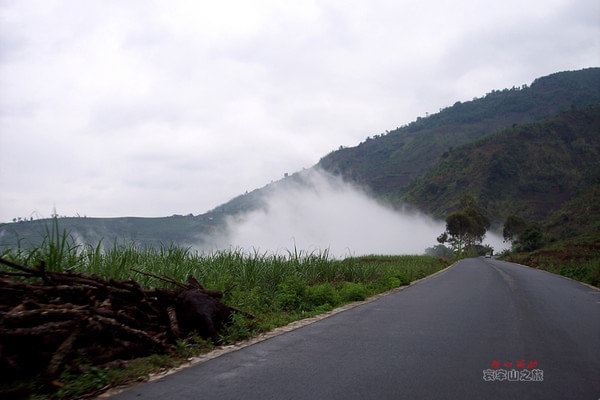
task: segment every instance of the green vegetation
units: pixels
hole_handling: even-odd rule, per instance
[[[523,219],[517,216],[513,215],[509,215],[506,220],[503,227],[503,238],[508,241],[514,241],[518,239],[518,236],[522,234],[528,226],[527,222]]]
[[[348,302],[362,300],[370,296],[411,282],[435,272],[447,266],[449,261],[431,256],[372,256],[331,259],[326,251],[309,253],[295,250],[283,255],[259,253],[248,254],[235,250],[204,254],[176,246],[165,246],[157,248],[142,248],[131,245],[115,245],[108,249],[78,244],[55,224],[40,247],[4,250],[1,256],[23,264],[35,265],[44,260],[48,269],[59,271],[69,270],[118,279],[136,279],[142,286],[155,287],[169,285],[162,281],[134,272],[131,268],[184,281],[191,274],[208,288],[223,291],[225,303],[255,317],[249,318],[237,313],[220,338],[220,344],[227,344],[248,338],[296,320],[320,314]],[[86,367],[84,361],[73,371],[65,371],[57,383],[59,389],[55,396],[70,398],[137,379],[162,368],[169,368],[182,362],[188,357],[207,351],[212,344],[197,338],[191,338],[179,345],[176,354],[154,356],[105,368]],[[36,381],[22,383],[35,390]]]
[[[434,256],[448,256],[454,259],[459,259],[478,256],[493,252],[493,249],[487,245],[482,245],[483,238],[490,226],[490,222],[485,213],[477,204],[474,198],[470,196],[464,196],[461,200],[461,208],[457,211],[450,213],[446,218],[446,230],[436,238],[439,243],[439,245],[426,249],[426,254]],[[445,243],[449,243],[450,247],[445,246]]]
[[[31,250],[7,251],[3,257],[27,264],[36,264],[45,259],[49,270],[69,270],[118,279],[134,279],[144,286],[165,286],[163,282],[135,272],[131,269],[170,276],[178,280],[185,280],[191,274],[208,288],[223,291],[226,303],[256,316],[255,320],[240,320],[238,329],[247,333],[231,332],[237,341],[291,321],[331,309],[345,302],[363,299],[368,296],[405,284],[439,270],[447,264],[444,260],[428,256],[378,256],[352,257],[341,260],[331,259],[326,252],[318,253],[293,252],[285,255],[258,253],[246,254],[241,251],[226,251],[204,254],[175,246],[141,249],[135,246],[116,246],[104,251],[97,247],[81,246],[66,242],[53,243],[49,241],[46,246]],[[223,337],[224,342],[231,342],[230,337]]]
[[[481,98],[466,102],[457,102],[452,106],[383,135],[376,135],[357,146],[332,152],[321,160],[318,165],[324,169],[370,188],[374,194],[395,204],[401,203],[408,188],[440,162],[459,152],[460,147],[492,135],[501,130],[524,124],[540,121],[563,111],[600,103],[600,68],[590,68],[584,70],[558,73],[537,79],[529,87],[515,88],[492,92]],[[437,193],[435,188],[442,190],[447,187],[438,185],[432,172],[422,183],[424,190],[431,195],[427,199],[411,196],[408,200],[415,200],[416,205],[426,211],[433,211],[439,216],[445,216],[449,210],[439,208],[444,202],[442,193]],[[447,180],[446,184],[455,184],[449,191],[457,193],[458,198],[469,191],[461,180]],[[510,154],[507,160],[499,159],[497,163],[501,168],[511,168]],[[460,174],[460,169],[452,168],[444,171],[445,175]],[[425,200],[437,200],[431,208]],[[456,156],[451,166],[459,168],[462,164],[455,164]],[[436,187],[428,187],[431,182]]]
[[[198,242],[197,236],[215,227],[217,222],[204,216],[177,216],[154,218],[129,217],[115,218],[65,217],[56,218],[60,224],[61,228],[66,229],[74,235],[81,243],[97,244],[102,240],[111,242],[118,240],[122,243],[133,241],[143,246],[158,247],[175,243],[185,246]],[[46,226],[55,219],[51,218],[0,225],[0,249],[14,246],[19,240],[22,247],[39,247],[46,238]]]
[[[524,252],[510,253],[504,256],[506,260],[515,262],[562,275],[583,282],[600,287],[600,234],[596,233],[597,234],[585,235],[570,239],[549,244],[539,249],[532,252]]]
[[[446,230],[436,240],[441,244],[448,242],[456,253],[461,254],[466,251],[471,252],[481,246],[482,240],[490,226],[490,223],[483,210],[478,207],[474,199],[469,196],[465,196],[461,201],[461,209],[449,214],[446,218]],[[480,251],[475,251],[476,255]]]
[[[544,229],[550,240],[561,238],[566,238],[579,236],[593,232],[600,232],[600,198],[600,183],[596,183],[582,188],[576,193],[572,199],[566,202],[546,219]]]
[[[591,233],[598,224],[600,212],[596,211],[595,218],[585,218],[585,210],[598,201],[591,201],[597,191],[589,190],[600,184],[600,105],[565,112],[542,122],[516,126],[451,152],[449,156],[412,185],[405,198],[419,208],[441,217],[459,208],[461,197],[467,194],[472,195],[489,216],[494,226],[500,226],[511,214],[531,223],[550,224],[553,217],[555,228],[551,231],[558,234],[557,238],[571,236],[567,226],[576,222],[578,227],[570,227],[580,233]]]
[[[519,217],[514,215],[510,215],[504,224],[503,231],[503,236],[506,241],[511,242],[513,251],[532,251],[541,247],[544,241],[542,230],[539,224],[535,223],[529,223]]]

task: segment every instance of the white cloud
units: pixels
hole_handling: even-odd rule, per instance
[[[435,238],[444,230],[444,225],[420,214],[403,211],[396,211],[377,202],[359,189],[326,173],[311,169],[302,173],[299,180],[281,184],[271,191],[265,199],[265,207],[239,216],[228,218],[226,232],[220,237],[201,238],[208,243],[201,245],[206,250],[229,248],[241,248],[247,251],[256,250],[281,253],[296,248],[308,251],[328,249],[334,256],[376,254],[422,254],[426,247],[436,244]]]
[[[599,64],[598,17],[600,6],[596,1],[472,2],[407,1],[321,1],[317,2],[233,1],[4,1],[0,3],[0,185],[0,221],[28,215],[35,210],[48,215],[54,203],[62,214],[78,213],[99,216],[137,215],[152,216],[205,211],[235,195],[317,162],[320,157],[341,145],[355,145],[365,137],[413,120],[417,116],[494,89],[527,83],[538,76],[561,70],[581,68]]]
[[[219,249],[235,248],[252,251],[283,253],[297,249],[320,252],[326,249],[334,256],[377,254],[422,254],[426,248],[437,244],[436,237],[445,230],[445,224],[413,211],[393,209],[374,200],[358,188],[320,170],[311,169],[301,172],[295,180],[282,181],[266,194],[263,208],[228,218],[223,234],[200,237],[199,248],[208,252]],[[497,235],[488,232],[486,241],[498,250],[506,247]]]

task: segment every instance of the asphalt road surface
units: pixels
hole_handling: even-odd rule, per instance
[[[406,289],[296,330],[222,356],[155,381],[135,386],[118,395],[114,399],[344,399],[600,399],[600,291],[552,274],[493,259],[476,258],[464,260],[441,274],[422,281]],[[512,368],[504,366],[504,362],[513,362]],[[489,370],[486,377],[492,381],[484,380],[484,370]]]

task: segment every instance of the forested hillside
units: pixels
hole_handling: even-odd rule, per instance
[[[426,118],[419,118],[410,124],[383,135],[368,139],[356,147],[342,149],[331,153],[319,161],[319,166],[330,172],[340,174],[347,179],[357,182],[369,188],[377,195],[396,203],[400,201],[408,186],[417,178],[423,175],[452,149],[493,134],[499,130],[519,124],[537,121],[573,107],[580,107],[600,102],[600,68],[590,68],[585,70],[557,73],[537,79],[529,86],[493,91],[482,98],[454,105]]]
[[[518,125],[447,153],[441,162],[409,187],[405,199],[423,210],[440,217],[457,208],[464,193],[472,195],[487,212],[494,222],[501,224],[508,215],[514,214],[531,221],[545,221],[552,213],[557,212],[553,217],[556,233],[562,236],[578,231],[586,233],[599,221],[590,218],[590,205],[598,191],[594,189],[600,182],[600,107],[596,106],[561,113],[555,117],[536,123]]]

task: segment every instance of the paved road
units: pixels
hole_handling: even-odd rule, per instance
[[[564,278],[506,262],[480,258],[465,260],[441,274],[394,294],[293,331],[187,369],[157,381],[136,386],[118,395],[115,399],[344,399],[585,399],[596,400],[600,398],[600,292]],[[543,370],[543,382],[483,381],[483,370],[489,369],[492,361],[516,361],[521,359],[539,362],[537,369]]]

